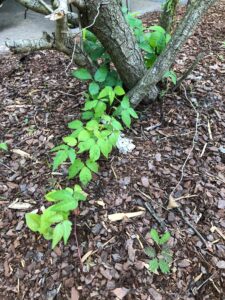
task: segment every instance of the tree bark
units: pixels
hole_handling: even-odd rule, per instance
[[[52,6],[51,5],[47,5],[49,6],[49,9],[48,9],[38,1],[36,0],[16,0],[16,2],[17,2],[23,6],[35,12],[46,15],[50,14],[53,10]],[[78,21],[76,13],[68,12],[67,17],[68,17],[68,21],[75,27],[79,26],[78,25]]]
[[[179,0],[167,0],[164,5],[163,8],[163,10],[160,17],[160,26],[164,28],[167,31],[165,32],[171,33],[173,29],[176,13],[176,9],[179,2]]]
[[[93,22],[93,25],[88,29],[95,34],[109,54],[125,86],[128,90],[134,87],[137,82],[142,78],[146,70],[143,57],[133,34],[122,13],[120,3],[118,0],[108,0],[105,4],[100,0],[85,0],[86,8],[83,12],[82,10],[81,21],[83,27],[90,26]]]
[[[175,60],[176,56],[181,49],[184,44],[191,35],[203,15],[209,7],[218,0],[197,0],[191,4],[183,19],[176,30],[165,50],[158,58],[152,68],[147,71],[143,77],[138,83],[128,94],[128,95],[133,106],[137,106],[143,99],[145,97],[152,93],[152,89],[154,89],[156,85],[162,78],[166,71],[168,71]]]

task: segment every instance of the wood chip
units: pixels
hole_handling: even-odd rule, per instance
[[[137,211],[139,212],[123,213],[117,213],[109,215],[108,216],[109,220],[113,222],[117,221],[122,220],[125,218],[131,218],[141,216],[145,214],[145,211]]]

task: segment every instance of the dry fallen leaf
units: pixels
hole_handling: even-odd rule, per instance
[[[177,203],[175,198],[170,194],[169,198],[169,202],[167,208],[167,209],[171,209],[176,208],[179,206]]]
[[[113,222],[121,220],[125,218],[125,217],[127,218],[131,218],[143,215],[146,212],[144,211],[137,211],[139,212],[123,213],[117,213],[109,215],[108,216],[109,220]]]

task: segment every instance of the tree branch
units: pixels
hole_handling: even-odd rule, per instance
[[[183,19],[178,26],[171,40],[167,46],[164,52],[160,55],[155,63],[152,68],[147,71],[143,77],[138,83],[128,94],[128,95],[133,106],[137,106],[141,102],[143,98],[147,96],[156,85],[162,78],[165,72],[168,71],[175,60],[176,56],[188,38],[190,37],[199,21],[202,16],[211,5],[217,1],[215,0],[197,0],[191,4]]]
[[[166,31],[170,33],[172,31],[175,19],[176,13],[176,9],[179,2],[179,0],[167,0],[163,6],[163,10],[160,17],[160,26],[164,28]]]
[[[47,7],[37,0],[17,0],[15,1],[27,8],[35,12],[46,15],[48,15],[50,11],[51,13],[53,10],[53,9],[50,5],[48,10]],[[68,20],[74,27],[77,27],[78,25],[77,15],[76,14],[72,12],[68,12],[67,14]]]
[[[45,32],[44,31],[42,38],[40,39],[28,40],[30,39],[20,40],[6,41],[6,45],[10,50],[11,51],[16,54],[29,52],[34,51],[52,49],[54,49],[54,39],[49,35]]]

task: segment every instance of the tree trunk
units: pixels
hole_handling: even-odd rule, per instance
[[[86,6],[85,11],[82,11],[82,16],[81,20],[84,27],[89,26],[94,23],[89,29],[91,31],[96,35],[109,54],[125,86],[128,90],[134,87],[137,82],[142,78],[146,70],[142,54],[139,48],[134,36],[123,15],[121,10],[120,1],[116,0],[109,0],[104,4],[99,0],[88,0],[85,2]]]
[[[81,16],[82,25],[92,31],[98,38],[109,54],[126,88],[129,90],[128,95],[133,106],[137,106],[146,96],[150,99],[156,99],[158,92],[156,85],[162,78],[165,72],[169,70],[181,48],[189,37],[205,12],[216,0],[196,0],[191,2],[185,15],[173,35],[171,40],[164,51],[158,58],[152,68],[146,71],[142,54],[131,30],[126,22],[122,13],[119,0],[107,0],[107,2],[102,2],[102,0],[73,0],[73,4],[77,7]],[[64,19],[56,21],[56,33],[55,35],[56,41],[45,37],[39,44],[37,40],[34,44],[27,42],[25,43],[16,43],[8,44],[14,52],[18,52],[18,49],[22,51],[22,46],[28,45],[31,50],[54,48],[72,56],[73,61],[80,66],[89,68],[94,72],[95,68],[86,54],[76,45],[74,45],[74,38],[67,30],[66,18],[69,18],[67,0],[58,0],[59,4],[64,5],[63,11],[53,11],[52,14],[61,14]],[[30,6],[38,4],[33,0],[17,0],[18,2],[25,3]]]
[[[160,26],[164,28],[167,31],[165,32],[171,33],[173,29],[176,13],[176,9],[179,2],[179,0],[167,0],[164,5],[163,8],[163,12],[161,13],[160,20]]]
[[[158,58],[152,68],[147,71],[143,77],[138,83],[128,94],[131,102],[133,106],[137,106],[151,91],[162,78],[165,72],[169,70],[174,62],[177,55],[184,44],[191,35],[203,15],[211,5],[218,0],[197,0],[191,4],[189,8],[175,32],[171,40],[162,54]]]

